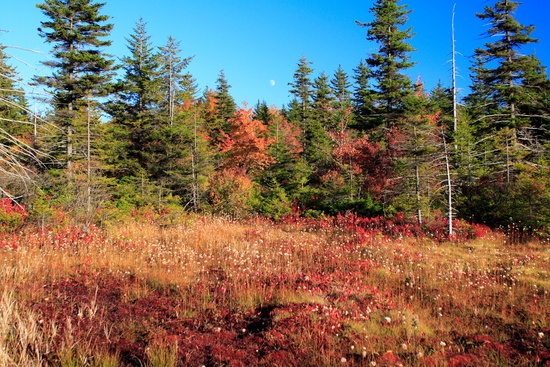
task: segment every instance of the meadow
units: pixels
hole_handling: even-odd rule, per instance
[[[457,228],[459,235],[451,240],[438,237],[437,230],[420,235],[414,226],[346,216],[317,220],[293,218],[275,223],[261,219],[239,221],[211,216],[185,215],[170,225],[142,218],[100,229],[92,227],[85,231],[76,227],[35,228],[29,225],[0,235],[0,366],[11,367],[51,366],[68,367],[145,366],[149,367],[208,366],[550,366],[550,245],[542,239],[515,244],[509,236],[480,227]]]

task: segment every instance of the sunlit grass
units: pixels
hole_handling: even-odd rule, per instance
[[[289,360],[302,354],[310,356],[309,365],[337,365],[352,362],[361,365],[393,359],[411,365],[429,365],[428,357],[443,365],[451,357],[476,352],[478,358],[521,360],[512,353],[489,357],[476,349],[480,345],[507,345],[517,337],[536,354],[550,348],[550,250],[546,244],[537,242],[523,245],[508,245],[502,235],[491,234],[485,238],[457,243],[408,238],[394,239],[382,236],[361,241],[350,231],[273,224],[265,221],[238,222],[223,218],[190,216],[181,224],[165,227],[141,221],[131,221],[122,226],[83,233],[70,228],[41,232],[30,229],[19,234],[20,242],[17,248],[0,248],[0,365],[33,366],[49,358],[64,366],[115,366],[128,356],[118,354],[117,343],[135,343],[143,348],[139,355],[145,365],[188,365],[193,357],[182,343],[213,343],[202,334],[227,331],[232,344],[256,332],[272,350],[247,358],[270,366],[270,353],[286,353]],[[198,325],[190,329],[188,325],[178,332],[199,333],[200,338],[179,339],[172,334],[179,322]],[[139,304],[144,300],[153,300],[161,294],[174,305],[154,304]],[[148,310],[140,307],[152,307],[160,319],[140,319],[140,314]],[[63,293],[63,281],[75,288],[75,295]],[[101,299],[108,296],[121,305],[114,309]],[[232,349],[225,362],[244,357]],[[488,338],[486,344],[468,339],[477,336]],[[127,324],[119,325],[114,317],[127,317]],[[63,310],[49,310],[58,303],[70,308]],[[55,321],[43,317],[44,311],[56,316]],[[104,285],[114,288],[110,296]],[[524,361],[527,366],[535,357]]]

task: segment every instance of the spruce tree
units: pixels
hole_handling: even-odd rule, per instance
[[[351,83],[349,82],[347,73],[343,69],[341,65],[339,66],[330,82],[335,100],[335,104],[339,109],[348,107],[351,100],[351,90],[350,92]]]
[[[118,180],[119,187],[116,199],[131,205],[143,205],[157,203],[158,191],[159,173],[162,169],[162,164],[160,160],[164,154],[163,150],[166,145],[162,140],[170,138],[171,134],[166,134],[163,129],[170,126],[170,121],[168,113],[161,113],[165,95],[162,88],[163,82],[160,69],[160,58],[153,45],[147,30],[147,24],[141,17],[136,23],[132,33],[127,40],[129,55],[122,58],[122,68],[124,72],[116,87],[116,94],[106,105],[106,110],[113,117],[109,126],[110,140],[109,175]]]
[[[9,64],[9,58],[5,51],[5,47],[0,44],[0,141],[6,143],[11,140],[9,136],[16,137],[21,137],[27,134],[26,138],[30,138],[29,134],[32,132],[32,127],[28,122],[27,104],[25,98],[25,93],[23,89],[18,86],[16,69]]]
[[[170,125],[174,125],[176,107],[183,104],[185,100],[192,100],[196,91],[196,87],[189,73],[183,73],[194,57],[181,58],[180,53],[180,43],[170,36],[165,46],[159,48],[160,56],[159,60],[162,83],[162,88],[164,96],[161,104],[163,109],[168,114]]]
[[[432,114],[436,113],[440,113],[440,123],[445,126],[446,126],[446,130],[450,133],[454,130],[453,109],[453,93],[451,88],[446,87],[439,81],[437,85],[432,89],[429,95],[429,111],[425,111]]]
[[[530,35],[536,28],[532,25],[524,25],[517,21],[514,14],[521,2],[498,0],[491,6],[486,6],[483,12],[476,15],[490,26],[485,33],[489,41],[474,51],[474,63],[471,68],[473,85],[466,101],[472,120],[475,150],[469,156],[482,157],[468,166],[468,181],[463,183],[462,192],[466,194],[459,210],[475,220],[494,226],[511,226],[520,221],[528,231],[546,225],[534,213],[543,213],[547,203],[546,195],[542,194],[548,185],[547,150],[541,140],[548,125],[548,78],[545,69],[535,55],[526,55],[523,48],[538,41]]]
[[[227,129],[229,125],[228,121],[233,118],[235,113],[237,109],[236,104],[233,97],[231,96],[230,91],[231,86],[228,82],[226,78],[224,70],[221,70],[216,83],[217,114],[218,119],[222,121],[222,126]]]
[[[413,37],[412,28],[401,29],[407,24],[407,15],[412,11],[406,9],[406,5],[399,5],[399,0],[377,0],[371,9],[375,19],[368,23],[357,22],[360,26],[367,27],[367,40],[376,42],[379,46],[378,52],[371,55],[365,60],[372,71],[372,76],[376,82],[377,93],[376,97],[377,113],[383,115],[386,123],[393,123],[403,111],[404,98],[411,93],[412,82],[403,72],[414,65],[410,60],[410,53],[415,49],[406,41]]]
[[[263,124],[268,125],[271,117],[270,112],[270,110],[265,100],[263,101],[258,101],[254,109],[253,114],[253,118],[256,120],[262,121]]]
[[[524,90],[526,95],[523,102],[520,106],[520,114],[523,116],[529,116],[530,122],[530,127],[536,131],[535,136],[544,138],[547,141],[550,136],[550,80],[546,71],[546,67],[542,66],[540,61],[535,55],[527,56],[526,63],[528,66],[523,72]]]
[[[371,69],[367,66],[365,62],[361,61],[357,68],[355,69],[353,78],[355,82],[354,85],[352,101],[353,103],[354,125],[355,128],[363,131],[381,124],[378,117],[375,116],[374,108],[374,102],[375,92],[371,87],[370,82],[372,75]]]
[[[311,118],[317,121],[325,131],[330,131],[335,130],[333,114],[333,107],[334,99],[333,92],[330,86],[328,76],[322,71],[319,76],[315,78],[313,83],[312,104],[312,111]]]
[[[302,128],[309,115],[312,101],[312,88],[313,86],[311,76],[313,70],[310,66],[312,63],[308,61],[304,56],[298,61],[298,67],[295,72],[293,78],[293,82],[289,83],[290,88],[291,86],[290,92],[294,97],[297,102],[298,109],[295,112],[298,118],[298,122]]]
[[[290,213],[293,201],[300,197],[300,192],[303,188],[308,169],[300,158],[303,149],[300,140],[301,131],[298,126],[289,122],[284,116],[282,112],[273,107],[269,109],[265,103],[258,108],[260,120],[264,121],[269,130],[269,135],[272,142],[267,150],[274,162],[267,167],[256,178],[257,186],[254,198],[254,210],[264,215],[277,218],[282,215]]]
[[[159,114],[164,97],[161,86],[162,82],[160,71],[159,57],[155,52],[146,28],[145,20],[140,19],[127,41],[130,55],[122,58],[124,74],[118,85],[119,89],[115,100],[110,101],[107,105],[108,112],[114,117],[113,121],[118,132],[118,140],[125,146],[123,155],[118,155],[119,159],[117,165],[121,171],[115,176],[139,176],[146,175],[150,168],[155,164],[151,156],[151,146],[155,139],[151,134],[159,127],[169,125],[169,116]]]
[[[340,64],[339,66],[330,82],[334,99],[333,103],[334,117],[333,125],[337,128],[336,129],[342,132],[346,129],[351,122],[351,89],[350,91],[351,84],[348,79],[348,77]]]
[[[328,133],[334,130],[333,121],[333,106],[334,98],[329,83],[328,77],[323,71],[314,81],[312,92],[312,105],[307,122],[303,128],[304,155],[308,163],[310,163],[316,172],[315,181],[321,182],[320,176],[327,171],[332,163],[332,141]]]
[[[45,77],[35,77],[36,81],[45,85],[52,92],[56,123],[64,130],[65,157],[66,165],[70,176],[72,169],[72,163],[77,155],[84,156],[78,149],[79,144],[77,131],[83,129],[82,124],[75,120],[77,113],[88,108],[90,100],[106,94],[109,90],[109,83],[112,77],[114,61],[102,50],[111,45],[111,41],[104,39],[110,35],[113,25],[106,23],[110,17],[100,13],[105,3],[98,3],[91,0],[47,0],[37,6],[49,20],[41,22],[39,33],[52,47],[53,59],[42,63],[53,70],[52,75]]]
[[[230,124],[229,120],[234,117],[237,107],[233,97],[230,93],[231,86],[227,81],[224,70],[221,70],[216,81],[216,89],[214,90],[207,87],[204,92],[202,98],[203,107],[201,111],[202,113],[202,118],[206,123],[211,142],[213,146],[217,146],[222,139],[224,133],[229,133],[230,128]]]
[[[430,102],[424,90],[424,86],[420,79],[416,81],[414,93],[408,96],[404,101],[405,113],[403,122],[395,125],[393,129],[390,149],[395,152],[393,157],[394,173],[396,182],[393,203],[397,210],[409,213],[414,213],[419,224],[423,223],[424,218],[430,215],[430,211],[438,203],[438,195],[443,192],[441,182],[444,155],[441,151],[441,144],[440,110],[430,113]]]
[[[127,39],[130,56],[125,56],[122,60],[125,73],[123,81],[124,87],[120,94],[121,99],[126,105],[128,114],[136,119],[150,118],[157,113],[163,99],[161,84],[162,82],[160,70],[160,59],[158,54],[154,52],[154,48],[147,30],[147,24],[142,18],[138,20],[129,39]]]
[[[522,25],[515,19],[514,14],[520,3],[509,0],[499,0],[492,6],[486,6],[483,13],[476,14],[481,19],[489,23],[491,27],[487,31],[485,35],[491,40],[481,48],[477,48],[474,52],[474,57],[477,63],[472,69],[474,85],[472,99],[476,102],[489,100],[491,108],[484,117],[490,122],[486,125],[498,129],[505,127],[515,128],[529,125],[529,119],[522,115],[522,109],[527,105],[533,106],[532,95],[528,92],[531,87],[528,83],[533,80],[527,76],[534,73],[537,66],[534,57],[522,54],[522,48],[538,40],[530,36],[536,27],[532,25]]]

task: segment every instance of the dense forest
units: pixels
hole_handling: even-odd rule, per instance
[[[450,223],[460,220],[501,228],[518,228],[530,233],[547,234],[550,223],[550,174],[549,165],[550,82],[545,68],[534,54],[524,54],[524,46],[538,41],[531,36],[535,26],[520,24],[514,15],[520,3],[508,0],[493,1],[476,15],[491,26],[486,29],[487,43],[472,53],[470,94],[458,102],[456,87],[440,84],[428,92],[420,79],[412,80],[406,71],[414,65],[413,33],[407,23],[411,10],[397,0],[376,0],[371,8],[373,21],[357,24],[379,48],[356,67],[350,76],[341,67],[330,73],[314,73],[312,61],[302,58],[297,63],[289,91],[293,99],[280,109],[260,100],[255,106],[238,106],[231,95],[231,86],[222,70],[213,89],[202,90],[187,69],[193,58],[182,56],[179,41],[171,37],[161,46],[152,44],[145,20],[139,19],[127,40],[127,55],[109,55],[110,17],[102,12],[103,4],[90,0],[47,0],[37,5],[44,17],[38,32],[51,48],[51,60],[43,63],[49,72],[31,81],[49,90],[48,113],[36,115],[28,108],[26,95],[4,46],[0,46],[0,196],[15,209],[25,207],[39,226],[60,220],[87,225],[112,223],[127,215],[163,215],[168,220],[188,211],[226,215],[236,218],[258,215],[278,219],[290,214],[316,217],[348,213],[391,218],[401,213],[421,226],[434,221]]]

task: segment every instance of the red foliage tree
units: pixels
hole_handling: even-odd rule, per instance
[[[269,111],[270,118],[269,125],[273,139],[273,144],[281,144],[285,146],[293,157],[298,157],[303,151],[303,145],[300,140],[300,137],[302,133],[302,129],[298,126],[289,122],[284,116],[282,112],[273,106]]]
[[[339,161],[348,163],[354,175],[362,177],[364,189],[377,200],[382,199],[383,195],[390,187],[392,181],[391,158],[388,152],[381,143],[371,142],[367,136],[356,138],[351,138],[347,132],[340,132],[332,134],[333,139],[337,144],[333,154]]]
[[[260,170],[271,164],[274,160],[268,153],[268,147],[272,143],[272,139],[268,138],[268,128],[260,121],[253,119],[252,109],[240,108],[235,112],[235,116],[230,121],[230,133],[221,132],[222,136],[220,144],[221,152],[227,153],[227,158],[224,163],[225,168],[243,168],[248,172]]]

